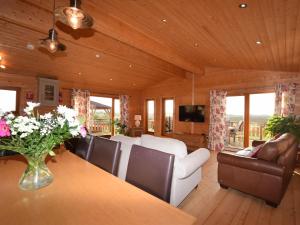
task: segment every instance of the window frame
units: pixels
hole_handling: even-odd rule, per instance
[[[266,88],[268,89],[260,90],[256,90],[244,92],[235,90],[235,91],[230,92],[229,90],[226,97],[241,96],[245,97],[244,98],[244,139],[243,148],[245,148],[249,147],[250,139],[250,95],[255,94],[261,94],[274,93],[275,91],[274,89]]]
[[[173,97],[166,97],[162,98],[162,118],[161,123],[162,121],[161,128],[162,126],[161,133],[163,135],[170,134],[174,132],[175,116],[175,98]],[[173,100],[173,120],[172,122],[173,128],[172,132],[168,132],[170,133],[165,132],[165,127],[164,129],[165,121],[165,101],[168,100]]]
[[[144,112],[145,116],[144,114],[145,122],[145,133],[150,134],[154,134],[155,132],[155,126],[154,128],[154,132],[149,131],[148,128],[148,103],[149,101],[153,101],[154,103],[154,123],[155,125],[156,117],[156,103],[155,99],[146,99],[145,102],[145,114]]]

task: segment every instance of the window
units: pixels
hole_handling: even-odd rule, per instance
[[[147,100],[146,103],[146,131],[150,133],[154,133],[155,129],[154,125],[155,119],[155,101],[153,100]]]
[[[5,112],[9,112],[11,111],[15,113],[17,110],[18,105],[17,102],[17,95],[18,97],[17,89],[0,89],[0,111]]]
[[[245,100],[244,96],[231,96],[226,98],[226,127],[227,131],[226,144],[229,147],[235,147],[242,148],[244,145],[244,128]]]
[[[173,132],[174,116],[174,100],[172,99],[164,99],[163,102],[163,118],[162,122],[163,126],[163,131],[162,129],[163,134],[165,133],[169,133]]]
[[[275,93],[263,93],[261,94],[250,94],[250,110],[249,141],[249,145],[251,146],[252,141],[255,140],[267,140],[267,138],[264,131],[265,129],[266,123],[270,117],[274,114],[275,108]]]
[[[95,135],[113,135],[115,130],[115,126],[112,126],[113,122],[113,120],[120,119],[120,103],[119,99],[115,98],[103,97],[91,96],[90,99],[91,103],[92,117],[91,122],[92,120],[92,133]]]
[[[246,94],[242,96],[228,96],[226,99],[226,127],[227,131],[226,142],[226,146],[229,147],[243,148],[244,147],[251,146],[252,140],[266,140],[264,132],[266,123],[269,118],[274,114],[275,102],[275,93],[258,93],[256,94]]]

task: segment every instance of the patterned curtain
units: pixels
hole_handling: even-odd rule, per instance
[[[216,90],[211,90],[210,93],[210,114],[209,135],[209,146],[208,144],[209,149],[218,151],[222,151],[224,149],[224,145],[226,137],[226,97],[227,93],[226,91]]]
[[[275,87],[275,96],[276,94],[275,101],[275,115],[287,116],[292,115],[294,114],[296,98],[296,83],[291,83],[287,84],[277,84]]]
[[[128,129],[129,123],[129,96],[127,95],[120,95],[120,107],[121,119],[120,119],[122,124],[125,124],[127,127]]]
[[[78,117],[81,123],[90,131],[91,126],[92,124],[90,119],[91,119],[90,99],[90,92],[88,91],[77,90],[73,89],[72,96],[72,105],[78,115]]]

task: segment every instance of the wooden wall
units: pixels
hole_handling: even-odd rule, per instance
[[[91,91],[91,95],[104,96],[117,96],[120,94],[128,94],[130,97],[129,111],[130,117],[130,125],[134,123],[133,118],[135,114],[139,114],[141,110],[139,103],[140,101],[140,95],[138,91],[130,91],[119,93],[113,90],[108,90],[104,87],[100,86],[101,87],[92,87],[90,90],[87,86],[81,85],[78,81],[76,84],[63,81],[60,81],[59,87],[62,98],[60,104],[64,105],[71,106],[71,92],[72,88],[78,88],[87,89]],[[1,73],[0,71],[0,88],[10,87],[19,88],[20,90],[19,95],[20,93],[19,100],[19,113],[22,114],[23,110],[26,105],[27,100],[26,97],[26,93],[32,92],[34,97],[32,101],[38,102],[38,78],[31,76],[27,76],[15,74]],[[39,112],[42,113],[51,111],[54,107],[43,106],[39,108]]]
[[[198,144],[202,133],[208,134],[209,122],[209,91],[213,89],[222,89],[227,90],[229,94],[236,95],[246,93],[255,93],[270,91],[274,91],[275,84],[279,82],[296,82],[300,85],[300,73],[274,72],[270,71],[240,70],[235,70],[212,68],[207,68],[204,75],[194,75],[194,104],[202,104],[206,105],[205,119],[205,123],[201,123],[179,122],[178,117],[178,105],[193,104],[193,75],[187,74],[186,78],[173,78],[151,87],[150,87],[142,92],[142,105],[145,112],[145,108],[144,106],[146,99],[156,99],[156,110],[155,135],[161,135],[162,129],[162,99],[166,97],[175,97],[175,119],[174,132],[178,135],[186,136],[190,134],[195,134],[192,142],[197,142]],[[300,87],[298,87],[296,113],[300,115]]]

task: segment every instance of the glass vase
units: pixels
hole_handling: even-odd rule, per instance
[[[51,172],[46,165],[45,160],[47,154],[39,157],[35,157],[25,156],[27,160],[28,164],[27,168],[23,174],[19,182],[19,185],[20,189],[25,190],[36,190],[44,187],[50,184],[53,180],[53,176]]]

